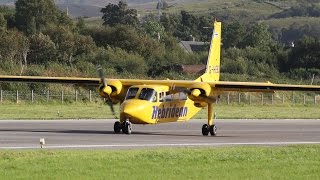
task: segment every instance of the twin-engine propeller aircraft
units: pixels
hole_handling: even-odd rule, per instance
[[[132,124],[152,124],[182,121],[186,121],[190,119],[203,108],[207,108],[208,116],[207,123],[202,126],[202,134],[206,137],[209,133],[214,137],[217,133],[217,128],[213,121],[213,107],[220,94],[226,91],[259,92],[272,92],[280,90],[299,91],[320,91],[320,86],[302,85],[292,85],[267,83],[249,82],[239,82],[219,81],[220,73],[221,26],[221,22],[215,21],[211,44],[205,73],[194,81],[178,80],[159,80],[113,79],[105,79],[103,74],[102,67],[98,68],[100,78],[80,78],[58,77],[16,76],[0,76],[0,82],[55,83],[63,83],[93,85],[100,85],[98,89],[100,95],[108,101],[112,111],[114,114],[113,104],[121,102],[120,116],[120,120],[114,123],[114,132],[118,133],[122,132],[127,134],[131,134],[132,128]]]

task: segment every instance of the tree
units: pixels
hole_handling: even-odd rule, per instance
[[[137,17],[137,10],[135,9],[129,9],[127,4],[125,2],[121,1],[117,5],[109,3],[106,7],[101,9],[101,11],[103,14],[102,18],[104,21],[103,25],[115,26],[115,25],[119,24],[135,26],[137,25],[139,21]]]
[[[85,21],[83,17],[78,17],[77,20],[76,26],[79,32],[82,32],[86,27]]]
[[[151,37],[156,38],[160,38],[164,33],[164,27],[162,25],[155,21],[148,21],[143,24],[143,25],[145,32],[151,36]]]
[[[165,29],[166,32],[170,34],[175,34],[173,33],[177,31],[176,30],[179,23],[180,25],[180,21],[177,16],[172,15],[164,13],[163,13],[160,19],[160,21],[162,25]]]
[[[0,38],[0,54],[2,58],[10,61],[12,65],[15,61],[15,59],[18,55],[20,50],[19,47],[19,43],[17,40],[21,35],[21,33],[17,31],[8,31],[4,33],[3,33]]]
[[[28,58],[27,56],[28,62],[36,64],[44,64],[46,65],[55,60],[56,60],[56,48],[55,44],[50,38],[50,37],[41,33],[37,34],[35,34],[30,37],[30,50]]]
[[[2,33],[6,31],[7,27],[7,22],[3,14],[1,12],[0,14],[0,33]]]
[[[295,43],[295,46],[289,54],[288,68],[290,69],[299,68],[304,68],[309,69],[313,68],[320,69],[320,50],[319,52],[320,46],[320,39],[318,38],[305,36],[301,39]]]
[[[63,13],[59,10],[57,8],[55,5],[53,0],[17,0],[15,4],[16,5],[16,9],[15,18],[18,29],[28,34],[33,34],[37,32],[41,32],[46,29],[47,26],[51,24],[65,24],[69,25],[73,22],[67,17],[65,13]]]
[[[223,33],[223,46],[226,48],[234,47],[236,48],[241,46],[241,42],[242,43],[246,33],[246,29],[245,29],[244,25],[238,22],[233,22],[235,23],[227,24],[225,27]]]
[[[273,41],[272,40],[272,36],[270,32],[268,31],[268,27],[266,24],[260,23],[258,23],[253,26],[251,31],[248,32],[244,40],[244,47],[248,46],[262,48],[262,49],[269,48]]]
[[[162,44],[155,40],[143,34],[136,29],[129,26],[123,25],[116,25],[118,26],[96,29],[91,29],[89,33],[94,40],[97,46],[101,46],[106,48],[110,46],[114,48],[118,47],[128,52],[132,52],[140,55],[146,58],[151,58],[155,56],[159,56],[159,54],[164,54],[164,48]]]

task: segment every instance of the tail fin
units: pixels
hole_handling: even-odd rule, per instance
[[[212,38],[209,52],[207,64],[205,73],[196,80],[197,81],[207,82],[212,81],[219,81],[220,75],[220,61],[221,41],[221,29],[222,25],[221,22],[214,21],[214,26]]]

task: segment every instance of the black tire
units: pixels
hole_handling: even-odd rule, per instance
[[[126,123],[126,130],[127,128],[126,133],[126,134],[130,135],[132,131],[132,127],[130,122]]]
[[[208,136],[209,132],[209,126],[206,124],[205,123],[202,127],[202,135],[204,136]]]
[[[132,131],[132,127],[130,122],[128,121],[126,121],[123,126],[122,129],[123,133],[130,135]]]
[[[114,133],[118,134],[119,133],[121,132],[121,123],[118,121],[117,120],[114,124]]]
[[[210,131],[211,136],[216,136],[217,132],[217,127],[215,125],[211,125],[209,129]]]
[[[126,134],[127,134],[127,130],[126,125],[128,123],[124,122],[122,124],[122,132]]]

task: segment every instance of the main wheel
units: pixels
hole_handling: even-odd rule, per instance
[[[132,127],[130,122],[128,121],[127,120],[124,124],[124,126],[122,128],[123,133],[127,134],[131,134],[132,130]]]
[[[205,123],[202,127],[202,132],[203,136],[208,136],[209,132],[209,126],[206,124]]]
[[[119,132],[120,134],[121,128],[121,123],[118,121],[117,120],[114,124],[114,133],[118,134]]]
[[[217,127],[215,125],[211,125],[209,129],[211,136],[216,136],[217,132]]]

